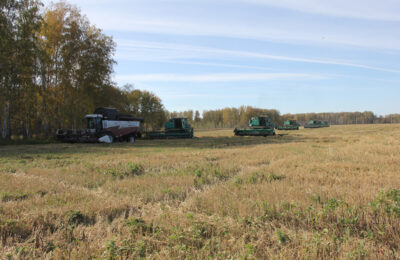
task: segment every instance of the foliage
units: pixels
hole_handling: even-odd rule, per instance
[[[386,192],[382,191],[379,194],[375,201],[371,203],[375,210],[383,209],[386,213],[391,213],[395,214],[400,215],[400,190],[398,189],[391,189]]]
[[[197,128],[226,128],[243,127],[247,126],[249,119],[254,116],[263,115],[268,115],[272,120],[276,126],[282,124],[286,120],[296,119],[302,126],[313,119],[323,120],[335,125],[352,124],[363,124],[386,123],[400,123],[400,114],[396,114],[388,115],[384,117],[375,115],[372,111],[367,111],[362,112],[318,113],[286,114],[281,115],[280,112],[274,109],[265,109],[248,106],[242,106],[238,108],[228,108],[213,110],[204,110],[201,119],[199,111],[188,110],[180,112],[166,112],[167,118],[178,117],[187,117],[192,124]]]
[[[142,165],[137,164],[133,162],[128,162],[130,163],[124,164],[120,163],[111,165],[103,170],[104,175],[109,175],[115,178],[123,179],[123,178],[131,176],[136,176],[140,175],[144,173],[144,169]]]
[[[362,112],[348,112],[326,113],[310,113],[292,114],[288,114],[282,115],[283,120],[294,119],[298,121],[299,123],[303,125],[313,119],[323,120],[332,124],[338,125],[349,124],[367,124],[380,123],[384,123],[384,121],[377,117],[373,112],[369,111]]]
[[[132,114],[143,117],[145,124],[146,128],[161,128],[166,120],[166,116],[164,107],[162,103],[161,99],[151,92],[134,89],[132,85],[126,84],[123,89],[122,94],[123,95],[121,104],[116,104],[116,107],[119,108],[122,113],[127,113]]]
[[[6,0],[0,2],[0,76],[0,124],[1,138],[9,140],[14,136],[21,136],[25,139],[52,137],[58,128],[77,128],[84,127],[83,116],[88,113],[92,113],[96,107],[106,106],[118,108],[122,113],[132,113],[136,116],[145,117],[147,127],[160,127],[165,120],[164,108],[160,99],[151,92],[138,90],[131,88],[119,89],[111,79],[113,71],[115,46],[113,39],[91,24],[85,16],[75,7],[64,2],[53,4],[41,11],[41,1],[33,0]]]
[[[238,108],[226,108],[218,110],[211,110],[203,112],[202,123],[205,126],[217,128],[220,127],[228,127],[230,128],[240,126],[247,126],[248,122],[251,117],[262,115],[268,115],[272,120],[275,124],[279,124],[280,120],[280,114],[278,110],[272,109],[266,109],[256,108],[249,106],[242,106]]]
[[[278,230],[276,234],[277,234],[277,236],[279,243],[284,244],[288,242],[289,240],[290,242],[290,239],[288,235],[281,230]]]

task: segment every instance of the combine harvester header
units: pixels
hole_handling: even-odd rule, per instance
[[[237,136],[263,136],[265,137],[271,135],[275,135],[274,124],[268,116],[259,116],[257,117],[253,117],[249,120],[249,124],[248,124],[250,128],[245,128],[241,129],[235,128],[233,133]]]
[[[191,126],[188,122],[187,118],[173,118],[164,124],[165,131],[159,131],[149,132],[148,134],[148,138],[151,139],[165,139],[186,138],[193,138],[194,134],[193,128]]]
[[[300,124],[295,120],[286,120],[283,125],[278,126],[277,129],[280,130],[299,130],[299,128]]]
[[[322,120],[310,120],[306,125],[305,123],[304,128],[319,128],[328,127],[331,125],[327,122]]]

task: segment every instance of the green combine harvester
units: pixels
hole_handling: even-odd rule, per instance
[[[277,129],[280,130],[299,130],[299,128],[300,124],[295,120],[286,120],[283,125],[278,126]]]
[[[233,133],[237,136],[262,136],[267,137],[265,136],[275,135],[274,124],[269,117],[265,116],[260,116],[258,117],[252,117],[249,121],[249,128],[245,128],[241,129],[235,128]]]
[[[327,122],[322,120],[310,120],[306,125],[305,123],[304,128],[319,128],[328,127],[331,125]]]
[[[149,132],[148,134],[148,138],[151,139],[166,139],[187,138],[193,138],[194,134],[193,128],[191,126],[188,122],[187,118],[173,118],[164,124],[165,130],[163,131],[159,131]]]

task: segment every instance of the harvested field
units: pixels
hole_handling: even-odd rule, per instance
[[[0,146],[0,258],[20,259],[45,258],[85,259],[92,258],[154,258],[235,259],[292,258],[372,258],[377,259],[400,258],[400,125],[349,125],[318,129],[303,129],[287,132],[288,135],[268,137],[233,137],[232,130],[198,131],[194,140],[139,140],[134,144],[124,143],[108,145],[100,144],[60,144]]]

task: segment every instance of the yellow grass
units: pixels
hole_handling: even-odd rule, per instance
[[[233,137],[232,130],[199,131],[193,140],[139,140],[133,145],[125,143],[108,145],[96,144],[62,144],[11,146],[0,147],[0,259],[65,258],[79,259],[96,258],[121,259],[128,258],[235,258],[239,259],[286,258],[400,258],[400,125],[361,125],[356,126],[333,126],[329,128],[281,132],[289,135],[270,137]]]

